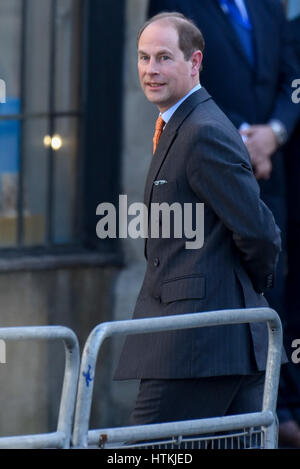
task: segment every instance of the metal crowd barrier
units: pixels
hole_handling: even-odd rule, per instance
[[[227,310],[171,316],[167,317],[131,320],[102,323],[94,328],[87,339],[82,356],[75,416],[72,444],[74,448],[86,448],[90,447],[111,448],[187,448],[277,448],[277,430],[276,405],[281,361],[282,337],[281,323],[277,314],[274,310],[267,308],[256,308],[254,309]],[[269,341],[266,373],[262,408],[261,412],[205,419],[155,424],[93,430],[89,430],[89,426],[95,371],[99,350],[106,338],[111,336],[170,330],[258,322],[266,322],[268,327]]]
[[[63,326],[37,326],[33,327],[22,327],[0,328],[0,338],[5,341],[28,340],[63,340],[65,348],[65,369],[57,428],[56,432],[51,433],[5,437],[0,437],[0,449],[7,449],[11,448],[16,449],[40,449],[47,448],[66,449],[70,447],[76,397],[80,360],[79,347],[77,338],[73,331]]]

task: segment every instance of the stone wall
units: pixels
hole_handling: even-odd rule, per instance
[[[91,329],[99,323],[111,319],[114,281],[117,269],[113,267],[79,267],[0,273],[0,293],[1,327],[20,326],[62,325],[72,328],[79,338],[81,349]],[[22,341],[14,342],[6,341],[6,364],[0,364],[0,380],[1,384],[0,403],[1,412],[0,427],[0,436],[48,432],[55,431],[63,377],[64,361],[64,349],[61,343],[50,344],[42,341]],[[99,366],[99,385],[95,389],[95,401],[92,421],[100,422],[105,419],[108,407],[103,396],[108,380],[109,350],[106,346],[102,355],[103,364]]]

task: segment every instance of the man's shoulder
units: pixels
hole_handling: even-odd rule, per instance
[[[226,153],[228,160],[236,160],[236,156],[240,160],[249,162],[250,158],[247,150],[238,130],[235,126],[219,107],[212,98],[199,104],[183,123],[181,129],[183,137],[190,148],[203,147],[203,145],[211,147],[212,151],[216,151],[223,155]]]
[[[230,140],[235,141],[240,145],[242,140],[237,129],[231,121],[220,108],[204,87],[191,95],[178,109],[168,125],[170,129],[178,131],[187,143],[192,144],[204,138],[214,138],[217,140]],[[183,143],[182,138],[179,142]]]
[[[186,126],[190,126],[190,129],[196,128],[199,131],[204,131],[205,129],[214,131],[218,132],[222,132],[237,134],[238,130],[226,115],[220,108],[211,96],[210,99],[200,103],[195,107],[193,111],[188,117],[186,122]]]

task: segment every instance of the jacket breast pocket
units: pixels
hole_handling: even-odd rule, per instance
[[[205,277],[202,275],[189,275],[191,276],[186,276],[168,280],[163,283],[161,289],[161,299],[163,303],[167,303],[180,300],[203,299],[205,298]]]
[[[163,181],[154,181],[153,186],[151,202],[155,202],[159,203],[168,201],[173,202],[179,202],[178,197],[179,199],[177,181],[167,181],[161,180]]]

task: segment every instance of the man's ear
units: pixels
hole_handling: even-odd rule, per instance
[[[203,58],[203,53],[199,50],[198,50],[194,52],[191,57],[192,67],[192,76],[194,76],[198,75],[201,69],[202,62]]]

